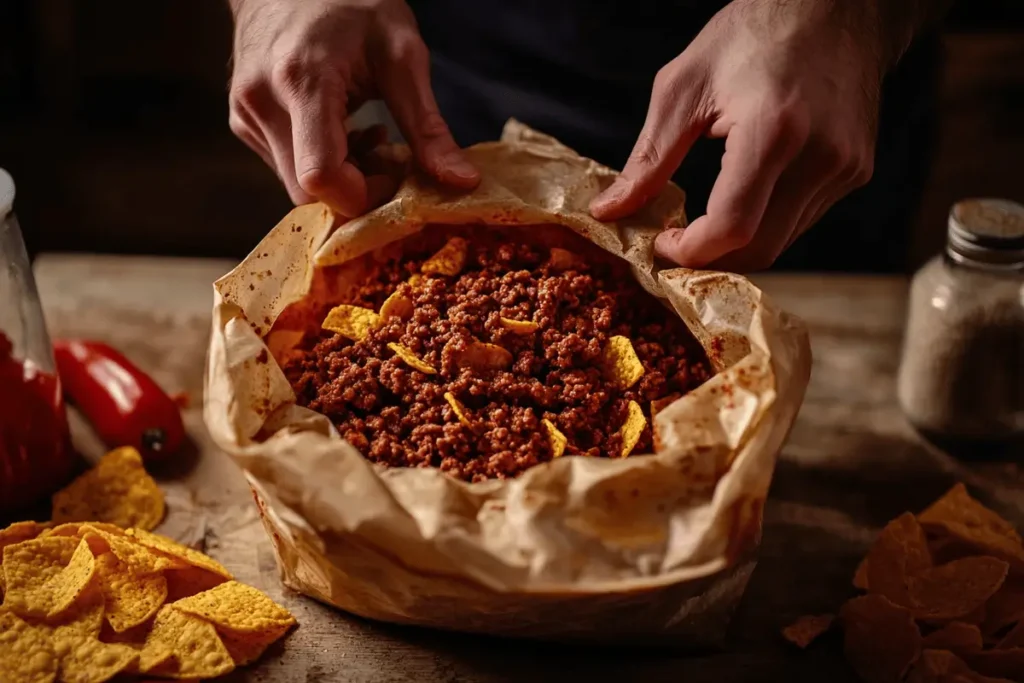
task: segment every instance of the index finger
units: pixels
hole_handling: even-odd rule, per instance
[[[687,228],[669,230],[658,236],[656,247],[659,254],[685,267],[701,268],[750,242],[760,225],[771,195],[782,172],[795,157],[802,145],[801,135],[777,123],[756,116],[735,123],[726,135],[726,150],[722,158],[721,170],[710,195],[706,214],[694,220]]]
[[[367,206],[367,189],[364,175],[348,160],[348,141],[343,122],[345,117],[345,86],[326,77],[311,77],[284,94],[284,104],[290,114],[296,178],[299,185],[304,191],[329,205],[333,210],[347,217],[360,215]]]

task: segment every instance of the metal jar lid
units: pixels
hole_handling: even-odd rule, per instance
[[[3,168],[0,168],[0,222],[12,211],[15,196],[15,187],[13,179]]]
[[[984,198],[964,200],[954,205],[948,216],[947,253],[956,262],[984,267],[1013,269],[1024,266],[1024,206],[1015,202],[1001,199]]]

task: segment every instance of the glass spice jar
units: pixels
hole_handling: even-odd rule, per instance
[[[73,473],[76,460],[71,448],[64,404],[42,311],[28,257],[13,209],[15,189],[10,175],[0,168],[0,518],[44,499],[65,483]]]
[[[1017,443],[1024,434],[1024,205],[1000,199],[975,199],[958,202],[949,213],[946,250],[918,270],[911,285],[906,333],[898,379],[898,400],[909,421],[925,436],[945,446],[973,448]]]

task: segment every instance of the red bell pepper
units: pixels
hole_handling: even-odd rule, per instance
[[[131,446],[137,448],[145,460],[158,461],[174,453],[183,443],[185,430],[178,405],[157,383],[116,350],[101,342],[77,340],[59,340],[54,345],[54,353],[59,376],[66,395],[85,416],[108,447]]]

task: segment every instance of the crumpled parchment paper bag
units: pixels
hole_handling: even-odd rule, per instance
[[[500,142],[475,145],[466,153],[482,172],[482,184],[471,193],[443,190],[416,173],[408,173],[391,202],[340,226],[322,204],[295,208],[236,269],[217,281],[205,396],[205,420],[214,439],[246,472],[287,585],[321,601],[367,618],[455,630],[549,639],[705,646],[719,642],[752,570],[760,537],[762,513],[776,458],[799,409],[809,376],[810,352],[804,324],[773,306],[748,280],[732,274],[657,268],[653,254],[653,238],[668,223],[684,224],[682,191],[671,185],[644,212],[617,224],[598,223],[586,212],[589,201],[612,182],[616,172],[579,156],[553,139],[510,120]],[[363,276],[372,259],[401,240],[453,225],[472,230],[519,230],[523,238],[572,233],[627,261],[642,287],[666,302],[666,315],[679,315],[710,354],[718,374],[659,413],[654,421],[660,452],[621,459],[566,457],[533,468],[515,480],[468,484],[431,469],[384,469],[365,460],[322,416],[299,406],[278,362],[307,328],[317,329],[319,320],[281,314],[328,305]]]

